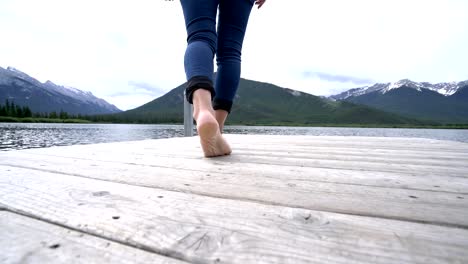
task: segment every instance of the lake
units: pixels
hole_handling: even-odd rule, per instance
[[[126,124],[66,124],[32,123],[0,123],[0,151],[5,151],[17,149],[37,148],[64,145],[89,144],[97,143],[140,140],[176,137],[183,137],[183,125],[148,125]],[[346,128],[324,127],[274,127],[252,126],[229,126],[225,128],[225,133],[240,134],[296,135],[329,136],[360,136],[383,137],[411,137],[437,139],[464,142],[468,142],[468,130],[456,129],[411,129],[389,128]]]

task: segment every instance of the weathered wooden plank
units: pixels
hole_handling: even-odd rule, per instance
[[[237,137],[242,138],[245,136],[252,137],[250,138],[256,137],[263,138],[267,140],[275,140],[273,141],[282,140],[289,140],[285,138],[291,138],[298,139],[302,141],[320,141],[345,142],[349,142],[351,138],[353,142],[354,141],[377,142],[385,142],[394,143],[395,141],[399,141],[411,143],[428,143],[435,144],[439,143],[448,144],[457,144],[461,142],[450,140],[443,140],[430,138],[416,137],[405,137],[383,136],[378,137],[376,136],[358,136],[356,135],[352,136],[328,135],[330,136],[322,135],[315,136],[313,135],[297,135],[293,134],[289,135],[283,135],[261,134],[254,134],[250,133],[248,134],[224,134],[225,136],[230,137]]]
[[[285,146],[275,145],[247,144],[234,141],[235,153],[240,154],[256,154],[273,153],[277,155],[282,154],[286,154],[294,156],[317,155],[345,155],[351,157],[355,156],[367,158],[371,157],[409,159],[429,159],[439,161],[466,161],[468,158],[468,152],[466,153],[443,151],[422,151],[414,149],[410,150],[386,149],[356,147],[354,148],[342,148],[337,145],[332,147],[308,146]],[[93,152],[103,153],[114,152],[118,148],[124,148],[126,153],[139,153],[144,152],[150,154],[174,154],[183,157],[200,157],[200,147],[198,144],[188,145],[187,144],[181,145],[176,144],[170,145],[166,144],[162,144],[157,140],[152,141],[146,141],[145,145],[137,144],[129,145],[122,143],[96,144],[92,144]],[[68,146],[54,147],[43,149],[37,149],[21,150],[21,152],[30,153],[34,153],[41,152],[45,154],[53,154],[58,150],[61,152],[74,152],[81,153],[89,151],[90,145],[82,145],[78,146]]]
[[[195,193],[197,194],[241,200],[249,200],[272,204],[334,212],[383,217],[397,219],[463,226],[468,226],[468,178],[452,178],[448,181],[446,177],[433,177],[421,178],[415,183],[427,181],[426,186],[433,183],[432,188],[442,190],[422,190],[417,185],[408,183],[410,179],[404,176],[392,175],[398,186],[389,186],[390,182],[385,182],[390,178],[384,178],[380,180],[388,186],[365,185],[359,182],[365,174],[354,172],[346,174],[342,171],[325,171],[317,170],[309,175],[287,174],[278,166],[257,176],[252,169],[250,175],[244,175],[239,171],[229,174],[217,172],[215,163],[212,167],[212,171],[183,170],[167,168],[132,165],[124,165],[116,163],[102,163],[94,161],[81,161],[62,160],[60,164],[57,157],[52,163],[43,162],[39,163],[25,159],[19,162],[9,161],[2,161],[3,165],[8,163],[17,167],[29,168],[72,175],[143,186]],[[325,179],[333,174],[336,179],[347,176],[353,177],[358,176],[352,183],[338,183],[314,180],[316,176]],[[452,184],[452,189],[459,187],[460,193],[446,191],[440,188]],[[402,185],[398,180],[406,181],[409,186]],[[367,174],[367,178],[373,178],[373,174]],[[79,166],[70,166],[70,164],[79,164]]]
[[[249,149],[237,149],[234,155],[246,157],[258,157],[281,158],[298,159],[307,160],[311,159],[318,160],[337,160],[346,161],[363,162],[384,163],[418,165],[423,165],[445,167],[454,167],[465,168],[468,172],[468,155],[466,158],[443,156],[433,157],[409,155],[405,153],[390,155],[392,154],[380,155],[371,153],[363,154],[357,154],[330,152],[324,152],[320,153],[316,152],[297,152],[289,149],[281,151],[247,150]],[[161,153],[155,155],[163,155],[162,151]]]
[[[256,182],[265,182],[276,181],[274,185],[280,188],[284,186],[300,186],[304,183],[331,183],[388,188],[468,194],[468,178],[458,177],[449,177],[443,175],[416,173],[402,173],[371,171],[362,171],[337,169],[268,165],[262,164],[243,164],[243,166],[228,166],[212,160],[177,159],[186,167],[179,167],[159,166],[147,163],[131,162],[102,161],[98,159],[58,157],[44,158],[44,156],[17,151],[12,152],[0,159],[0,165],[4,165],[42,170],[92,178],[110,180],[132,184],[156,187],[151,178],[138,176],[157,174],[157,180],[161,183],[157,187],[164,188],[165,178],[171,182],[182,181],[197,182],[208,178],[212,183],[241,183],[246,186]],[[70,164],[79,164],[79,166],[70,167]],[[136,178],[142,181],[131,181]],[[141,155],[136,153],[127,155]],[[126,160],[132,160],[128,156]]]
[[[254,145],[248,146],[235,143],[235,154],[245,156],[257,156],[281,158],[285,157],[301,159],[337,160],[354,161],[382,162],[404,164],[443,166],[451,167],[456,166],[468,168],[468,153],[464,154],[455,154],[448,152],[401,151],[395,150],[391,151],[387,150],[383,152],[381,150],[363,149],[358,148],[350,150],[351,149],[321,148],[312,147],[306,148],[296,148],[289,146],[282,148],[278,146],[262,147],[258,147]],[[125,155],[129,154],[184,158],[201,158],[201,151],[198,145],[188,148],[183,146],[160,144],[157,140],[143,146],[109,145],[111,148],[94,147],[97,145],[89,146],[86,148],[60,148],[23,151],[27,153],[58,156],[60,154],[68,155],[69,152],[82,156],[86,153],[101,154],[106,156],[125,146]]]
[[[296,151],[288,147],[281,149],[278,147],[274,150],[258,150],[254,148],[240,148],[235,144],[236,150],[235,155],[254,158],[258,156],[265,158],[289,158],[311,160],[353,161],[360,162],[387,163],[417,165],[423,165],[447,167],[459,167],[468,170],[468,154],[456,157],[439,153],[425,155],[420,153],[416,154],[405,152],[390,154],[379,155],[375,153],[369,153],[369,151],[363,151],[358,154],[348,152],[328,151],[317,152],[314,147],[304,151]],[[194,148],[190,150],[182,150],[178,149],[166,150],[157,145],[157,150],[147,148],[134,151],[134,154],[166,157],[183,158],[200,158],[200,150]],[[92,152],[101,154],[102,152]]]
[[[248,163],[255,164],[278,165],[300,167],[330,168],[335,169],[358,170],[406,173],[415,174],[433,174],[458,177],[468,177],[468,160],[465,162],[458,161],[454,163],[445,165],[434,160],[435,165],[431,164],[431,159],[423,160],[418,159],[414,160],[398,159],[400,160],[386,160],[382,158],[354,158],[343,155],[339,157],[315,155],[315,157],[303,157],[299,158],[279,156],[264,156],[258,155],[250,156],[239,154],[235,152],[228,157],[222,157],[214,159],[217,163],[235,167],[244,166]],[[119,151],[125,146],[113,145],[114,149],[102,152],[94,150],[94,145],[88,145],[86,149],[58,148],[40,150],[38,149],[26,151],[24,152],[43,156],[60,157],[71,157],[78,158],[87,157],[94,160],[144,164],[148,165],[180,168],[184,168],[186,163],[195,162],[204,158],[199,154],[194,154],[186,156],[182,154],[169,153],[165,154],[152,154],[146,153],[142,150],[138,152]],[[180,149],[176,146],[169,146],[173,149],[177,149],[178,153],[184,153],[184,149]],[[14,155],[7,153],[3,155]]]
[[[441,150],[435,150],[427,151],[416,149],[408,149],[406,150],[385,148],[383,149],[379,149],[377,144],[372,147],[366,147],[358,146],[351,148],[342,147],[339,145],[329,146],[325,147],[316,145],[304,146],[290,146],[286,144],[282,147],[278,144],[270,144],[266,145],[258,144],[249,144],[237,142],[235,144],[237,151],[248,151],[271,152],[286,152],[292,154],[307,154],[311,153],[322,154],[345,154],[351,156],[367,156],[390,157],[411,158],[409,159],[420,158],[435,158],[442,157],[451,160],[468,159],[468,152],[455,152],[448,150],[443,151]],[[148,144],[142,148],[157,152],[162,150],[157,148],[157,144]],[[142,147],[140,146],[135,146],[135,151]]]
[[[410,151],[417,150],[428,152],[433,151],[438,151],[467,154],[468,152],[468,143],[459,142],[417,138],[378,137],[354,137],[326,136],[302,136],[248,135],[225,135],[229,142],[237,144],[245,144],[248,146],[273,146],[296,147],[325,147],[332,148],[336,147],[356,149],[363,148],[367,149],[398,150],[402,151],[406,150]]]
[[[324,139],[337,142],[336,137],[304,137],[290,136],[286,137],[276,136],[260,136],[228,135],[233,141],[233,148],[240,147],[229,159],[221,159],[228,162],[230,166],[237,166],[240,162],[243,167],[245,162],[277,165],[348,169],[411,173],[435,173],[441,175],[464,177],[468,177],[468,152],[440,152],[440,149],[448,148],[452,151],[457,147],[468,145],[463,143],[422,139],[413,139],[398,138],[394,139],[380,138],[363,138],[355,137],[363,141],[356,141],[353,149],[342,148],[344,144],[350,143],[350,137],[339,137],[338,144],[327,148],[322,147],[322,152],[316,150],[317,145],[311,145],[306,148],[302,147],[302,152],[294,153],[294,147],[289,144],[278,144],[284,148],[280,150],[277,143],[275,152],[263,152],[261,144],[277,141],[294,143],[296,139],[323,143]],[[158,140],[138,142],[125,142],[105,144],[98,144],[90,146],[76,146],[24,151],[33,154],[72,157],[91,156],[95,159],[107,160],[111,158],[118,161],[129,161],[128,154],[132,154],[131,159],[138,156],[151,156],[150,160],[157,160],[164,164],[170,164],[174,161],[173,157],[201,159],[201,152],[197,138],[175,138]],[[403,144],[407,148],[408,142],[414,141],[423,146],[434,145],[438,147],[432,151],[403,151],[396,149],[392,149],[393,153],[389,155],[387,149],[383,154],[379,154],[381,142],[388,144]],[[369,143],[378,148],[377,153],[370,149],[362,149],[362,146]],[[122,149],[126,149],[115,157],[116,149]],[[359,154],[350,154],[349,150],[355,151],[360,150]]]
[[[127,185],[23,169],[12,169],[2,166],[0,175],[0,204],[10,209],[87,232],[135,246],[143,247],[167,255],[176,255],[184,260],[196,262],[264,263],[462,263],[468,259],[468,230],[462,229],[374,218],[321,212],[222,199]]]
[[[458,177],[468,177],[468,167],[463,164],[459,163],[456,165],[431,164],[430,162],[400,160],[399,161],[370,159],[364,160],[353,160],[317,158],[318,159],[302,158],[279,157],[271,156],[251,156],[247,155],[241,156],[234,153],[232,156],[219,158],[227,164],[240,166],[244,163],[266,164],[273,165],[309,167],[347,169],[375,171],[413,173],[434,173],[440,175],[444,175]]]
[[[406,151],[387,149],[355,148],[323,147],[312,146],[308,147],[294,146],[280,147],[277,145],[256,145],[252,144],[234,143],[236,154],[249,154],[266,155],[270,154],[279,155],[289,155],[293,157],[301,157],[313,155],[318,155],[322,156],[329,155],[345,155],[348,157],[363,158],[376,157],[381,158],[400,159],[430,160],[438,162],[444,161],[465,162],[468,160],[468,153],[433,151],[404,150]],[[153,143],[142,146],[134,146],[130,148],[126,148],[126,151],[133,152],[143,152],[150,154],[174,154],[185,157],[200,157],[200,151],[198,146],[188,147],[167,148],[167,146]],[[95,151],[99,152],[109,152],[111,149]],[[181,148],[184,152],[179,152]]]
[[[167,189],[189,191],[210,196],[252,200],[304,208],[367,215],[459,225],[466,225],[466,221],[443,222],[446,214],[465,207],[464,196],[468,191],[465,179],[445,180],[442,175],[447,175],[457,169],[460,177],[466,176],[467,168],[441,167],[437,171],[432,167],[419,170],[405,170],[404,174],[421,175],[433,173],[422,178],[417,179],[394,173],[380,172],[382,165],[369,162],[355,164],[344,173],[336,170],[318,170],[312,166],[294,166],[299,159],[283,158],[279,161],[254,163],[253,159],[272,159],[269,157],[235,156],[212,160],[194,158],[174,159],[174,157],[149,155],[145,150],[128,155],[124,150],[117,156],[109,152],[95,152],[91,145],[79,152],[71,152],[58,148],[54,150],[55,155],[83,157],[86,149],[93,162],[77,158],[81,165],[79,169],[71,168],[66,160],[60,166],[56,163],[39,165],[28,157],[20,157],[24,152],[16,152],[7,159],[3,159],[1,163],[15,166],[44,169],[71,174]],[[114,167],[119,165],[103,162],[97,164],[100,160],[121,162],[130,165],[140,164],[152,166],[158,173],[157,183],[150,179],[137,177],[141,175],[153,174],[150,168],[121,167],[117,171]],[[432,215],[426,213],[427,204],[435,201],[439,201],[439,207],[430,207],[435,210]],[[390,164],[382,169],[387,170],[391,166],[400,170],[406,166]],[[361,172],[362,169],[369,169],[362,164],[374,167],[376,172]],[[366,175],[374,184],[358,182],[366,177],[360,175]],[[382,202],[393,204],[392,209],[381,207]],[[346,177],[359,175],[355,181],[342,180]],[[204,172],[210,175],[209,180],[200,183],[205,176]],[[358,207],[354,206],[365,200],[371,200]],[[284,159],[292,160],[293,164],[284,163]],[[219,174],[215,171],[227,172],[232,175]],[[318,176],[322,175],[322,180],[313,180]],[[340,164],[335,160],[335,167],[340,168]],[[306,194],[314,199],[303,199]],[[103,172],[94,172],[100,166]],[[261,192],[255,191],[259,187],[263,188]],[[434,193],[440,191],[457,193]],[[319,160],[324,164],[330,160]],[[328,179],[334,175],[335,181]],[[430,185],[429,189],[420,188]],[[44,151],[40,151],[42,160]],[[232,162],[239,159],[243,162]],[[122,176],[116,178],[115,173]],[[53,160],[61,159],[54,156]],[[445,190],[441,186],[450,188]],[[244,192],[237,192],[240,188]],[[261,177],[256,176],[261,172]],[[381,177],[380,181],[375,179]]]
[[[79,232],[9,212],[5,211],[0,211],[0,248],[2,249],[0,255],[0,263],[175,263],[187,263],[178,260],[151,253],[145,251]]]
[[[357,136],[321,136],[299,135],[256,135],[226,134],[224,135],[230,139],[244,139],[246,136],[254,141],[259,138],[263,142],[272,142],[276,143],[283,142],[295,142],[300,143],[321,142],[336,143],[340,144],[345,143],[374,144],[376,143],[381,144],[400,145],[398,144],[417,144],[428,147],[440,145],[443,146],[453,146],[468,149],[468,143],[460,142],[459,141],[443,140],[427,138],[393,137],[379,137]]]
[[[235,162],[243,162],[242,166],[245,166],[245,161],[253,163],[298,166],[310,166],[324,168],[334,168],[379,171],[393,171],[413,174],[418,173],[424,174],[431,173],[436,173],[440,175],[455,176],[464,177],[468,176],[468,156],[456,159],[446,158],[446,154],[437,156],[431,155],[427,156],[420,153],[412,158],[405,157],[403,152],[393,156],[379,156],[374,153],[370,153],[356,157],[347,153],[329,154],[331,153],[315,153],[312,147],[310,151],[313,153],[296,154],[291,152],[287,147],[288,152],[284,154],[261,152],[249,150],[245,151],[237,151],[227,161],[232,162],[227,165],[236,166]],[[57,148],[41,150],[34,150],[30,153],[37,153],[41,155],[66,156],[76,157],[91,156],[95,159],[109,160],[109,158],[119,161],[125,162],[141,162],[140,156],[151,156],[149,160],[157,160],[164,164],[170,165],[174,161],[173,157],[200,159],[200,152],[198,144],[188,150],[180,148],[187,145],[173,145],[169,147],[157,141],[153,143],[153,149],[148,149],[149,144],[143,149],[137,147],[129,148],[127,144],[123,145],[115,145],[102,144],[90,146],[84,146],[84,148]],[[116,149],[121,149],[125,146],[126,149],[115,158]],[[102,145],[107,146],[112,146],[104,151],[102,149]],[[154,155],[154,148],[158,148],[158,153]],[[138,159],[138,161],[130,161],[131,158]],[[130,154],[133,155],[130,159],[126,156]],[[175,166],[181,163],[177,160]],[[129,146],[138,145],[136,143]],[[241,159],[237,158],[240,154]],[[341,159],[345,162],[340,163]]]
[[[257,135],[225,135],[229,142],[240,147],[247,147],[250,149],[259,149],[272,147],[278,150],[278,146],[283,146],[280,148],[305,148],[311,150],[318,148],[323,148],[332,150],[336,148],[352,150],[360,149],[369,150],[392,151],[406,151],[411,152],[416,151],[425,153],[440,152],[450,153],[454,155],[462,155],[466,156],[468,153],[468,143],[412,138],[393,138],[371,137],[323,137],[301,136],[279,136]],[[96,151],[108,149],[115,149],[113,145],[118,145],[130,149],[137,149],[149,147],[155,145],[164,147],[171,146],[190,151],[199,146],[198,137],[192,137],[190,138],[174,138],[125,142],[110,143],[92,144]],[[74,146],[59,147],[62,148],[72,148],[75,150],[86,149],[87,145],[76,145]],[[343,138],[338,140],[335,138]],[[54,147],[47,149],[54,149]]]

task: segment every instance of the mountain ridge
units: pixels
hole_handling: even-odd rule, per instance
[[[228,119],[227,124],[262,125],[270,125],[274,124],[287,125],[344,124],[419,124],[420,121],[385,112],[376,109],[347,102],[339,102],[326,99],[306,93],[268,83],[249,80],[241,78],[232,111]],[[139,107],[121,113],[97,117],[95,121],[113,122],[160,123],[181,123],[183,119],[183,92],[186,85],[182,84],[160,97]]]
[[[346,101],[379,109],[388,112],[419,119],[447,124],[457,124],[468,123],[468,81],[445,83],[431,84],[427,82],[415,82],[406,79],[393,83],[376,84],[359,88],[354,88],[328,98],[339,101]]]
[[[328,98],[335,100],[343,100],[353,96],[358,96],[377,91],[379,91],[384,94],[390,90],[397,89],[403,87],[407,87],[415,89],[419,91],[422,89],[426,89],[437,92],[442,95],[446,96],[450,96],[454,94],[461,88],[468,85],[468,80],[459,82],[447,82],[437,83],[433,84],[428,82],[415,82],[411,80],[407,79],[403,79],[396,82],[376,83],[370,86],[366,86],[355,88],[350,89],[341,93],[329,96]]]
[[[62,110],[71,114],[81,114],[88,115],[95,114],[116,113],[122,111],[115,106],[102,99],[95,96],[90,91],[84,91],[71,87],[58,85],[49,80],[43,83],[23,72],[15,68],[11,67],[4,68],[0,67],[0,102],[4,102],[7,99],[14,102],[19,105],[28,106],[34,112],[57,112]]]

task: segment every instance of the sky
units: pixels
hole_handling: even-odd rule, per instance
[[[433,83],[468,80],[468,0],[458,0],[267,0],[262,8],[252,10],[242,52],[242,77],[322,96],[332,95],[351,88],[360,87],[378,82],[394,82],[405,78]],[[185,82],[183,59],[186,46],[186,34],[180,1],[156,0],[40,0],[0,0],[0,67],[12,66],[43,82],[50,80],[58,85],[71,86],[92,93],[123,110],[131,109],[153,100]]]

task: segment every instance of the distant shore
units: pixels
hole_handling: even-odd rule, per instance
[[[4,122],[4,123],[8,122],[19,123],[92,123],[91,121],[80,119],[69,119],[49,118],[34,118],[30,117],[24,118],[10,117],[0,116],[0,122]]]
[[[282,122],[274,123],[253,123],[250,122],[246,123],[229,123],[226,125],[238,126],[272,126],[295,127],[345,127],[368,128],[411,128],[434,129],[468,129],[468,124],[431,124],[423,125],[419,124],[415,125],[407,124],[332,124],[324,123],[318,124],[286,123]],[[154,124],[152,123],[119,123],[93,122],[88,120],[80,119],[37,118],[24,118],[8,117],[0,116],[0,122],[7,123],[5,122],[20,123],[76,123],[81,124],[85,123],[102,124]],[[169,123],[174,125],[175,124],[182,125],[182,123]],[[160,123],[163,124],[169,124],[167,123]]]
[[[296,127],[344,127],[367,128],[413,128],[418,129],[416,128],[427,129],[468,129],[468,124],[442,124],[438,125],[434,124],[430,124],[424,125],[418,124],[411,125],[413,124],[326,124],[328,123],[320,124],[301,124],[279,123],[274,123],[272,124],[226,124],[229,125],[254,126],[273,126]]]

